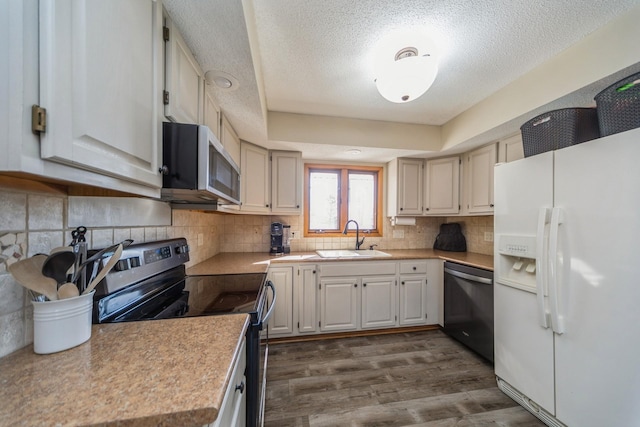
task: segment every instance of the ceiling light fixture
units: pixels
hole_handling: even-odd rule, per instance
[[[218,89],[226,91],[234,91],[239,87],[239,83],[237,79],[233,76],[227,73],[221,71],[215,70],[210,70],[205,73],[205,82],[209,85],[211,85]]]
[[[404,103],[412,101],[423,95],[431,86],[435,80],[438,70],[438,60],[435,47],[431,39],[422,32],[410,31],[398,32],[384,39],[378,47],[375,68],[376,77],[375,82],[379,93],[388,100],[395,103]]]
[[[359,149],[350,149],[346,150],[346,153],[352,155],[357,155],[361,154],[361,150]]]

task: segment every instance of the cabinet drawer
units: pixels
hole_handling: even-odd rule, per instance
[[[392,261],[380,262],[367,262],[355,261],[353,262],[346,261],[342,262],[329,264],[323,264],[319,265],[320,277],[331,277],[358,276],[381,275],[391,275],[396,274],[396,262]]]
[[[414,261],[408,261],[400,262],[400,274],[426,274],[427,270],[427,260],[416,260]]]

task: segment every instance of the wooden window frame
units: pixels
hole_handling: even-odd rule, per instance
[[[375,181],[376,203],[376,228],[372,230],[360,230],[361,236],[379,237],[383,236],[382,226],[383,216],[382,204],[383,202],[383,167],[348,165],[310,164],[305,164],[304,171],[304,237],[337,237],[355,236],[355,230],[348,230],[347,235],[345,236],[342,232],[348,220],[348,185],[343,185],[343,183],[348,183],[348,178],[349,172],[375,172],[377,177]],[[339,230],[333,230],[322,232],[318,232],[309,230],[310,198],[310,171],[322,170],[339,172],[340,176],[339,207]]]

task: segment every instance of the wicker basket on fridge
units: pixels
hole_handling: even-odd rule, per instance
[[[596,109],[592,108],[565,108],[544,113],[533,118],[521,126],[524,154],[527,157],[549,151],[563,148],[598,138],[600,134],[598,124]]]
[[[596,95],[594,99],[596,101],[599,124],[602,136],[606,136],[635,128],[640,127],[640,73],[636,73],[611,85]]]

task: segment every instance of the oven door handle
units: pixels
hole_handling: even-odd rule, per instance
[[[276,290],[273,284],[270,280],[267,280],[266,286],[270,287],[272,291],[273,297],[271,303],[271,305],[268,310],[266,314],[262,319],[260,323],[260,325],[262,330],[268,323],[268,321],[272,314],[275,307],[275,303],[277,298]]]

